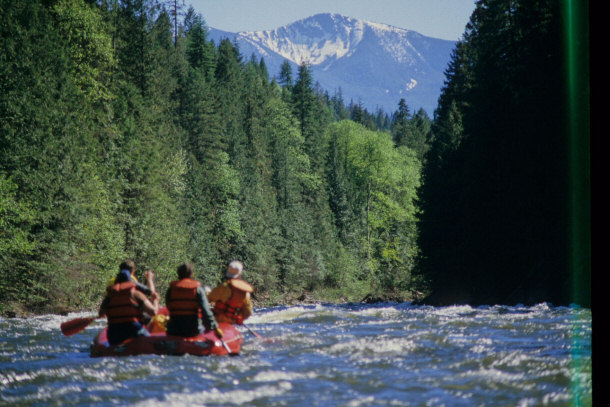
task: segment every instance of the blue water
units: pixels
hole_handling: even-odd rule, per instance
[[[90,358],[88,345],[104,322],[99,321],[81,333],[68,338],[59,331],[59,323],[86,314],[73,314],[68,316],[46,315],[28,319],[0,319],[0,405],[15,406],[315,406],[592,406],[591,310],[550,306],[432,307],[384,303],[373,305],[352,304],[259,308],[247,325],[264,338],[259,340],[243,328],[245,342],[239,357],[145,356],[117,358]]]

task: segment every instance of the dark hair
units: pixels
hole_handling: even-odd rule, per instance
[[[188,263],[184,263],[178,267],[177,272],[179,279],[188,278],[192,278],[194,273],[194,268],[192,264]]]
[[[120,270],[126,269],[130,271],[134,271],[136,267],[135,263],[134,261],[130,259],[126,259],[120,264],[119,269]]]
[[[117,275],[114,281],[115,285],[116,283],[120,283],[128,281],[131,279],[131,274],[129,270],[125,269],[122,269]]]

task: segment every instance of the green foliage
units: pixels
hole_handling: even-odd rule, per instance
[[[301,298],[309,291],[328,299],[356,301],[373,291],[406,292],[411,289],[412,258],[416,255],[414,217],[420,163],[411,149],[392,143],[388,115],[346,108],[340,95],[331,99],[317,88],[308,66],[301,66],[294,80],[289,64],[283,65],[279,84],[271,81],[264,61],[252,57],[245,63],[236,46],[226,39],[216,46],[207,39],[205,20],[190,8],[180,25],[175,2],[167,13],[156,1],[1,1],[0,104],[0,307],[55,310],[96,308],[106,284],[124,258],[134,258],[140,272],[151,267],[157,274],[157,287],[161,292],[175,276],[176,266],[186,261],[194,263],[197,277],[210,285],[218,281],[227,262],[238,257],[246,264],[246,278],[255,284],[257,299]],[[351,121],[330,124],[356,115],[366,128]]]
[[[353,235],[358,237],[353,241],[354,246],[363,250],[369,269],[383,289],[397,288],[399,282],[408,282],[416,251],[415,245],[416,231],[415,225],[417,210],[415,202],[420,184],[420,163],[412,151],[405,147],[396,148],[389,134],[371,131],[351,121],[344,121],[332,125],[329,129],[337,154],[342,160],[335,160],[336,165],[342,166],[346,205],[357,218],[342,220],[342,224],[360,229],[360,233],[343,231],[343,235]],[[336,218],[346,218],[346,213],[335,212]]]
[[[80,285],[94,289],[97,276],[83,272],[82,268],[103,271],[107,268],[108,255],[115,261],[114,243],[108,242],[115,229],[113,220],[105,217],[112,209],[100,178],[104,168],[99,160],[97,138],[93,131],[95,118],[93,104],[101,100],[84,91],[81,73],[92,71],[75,69],[75,65],[85,63],[76,56],[64,39],[54,28],[55,21],[49,11],[36,2],[15,2],[4,12],[2,26],[21,33],[19,52],[11,45],[12,35],[3,36],[9,41],[8,47],[2,47],[2,75],[3,90],[0,103],[2,111],[2,132],[1,169],[19,189],[14,198],[37,210],[27,215],[28,222],[23,227],[23,231],[35,244],[28,253],[17,253],[2,265],[2,276],[11,275],[6,280],[13,295],[7,300],[22,302],[33,308],[51,305],[81,304],[90,301],[91,292],[84,292],[82,297],[70,295],[74,287]],[[93,246],[99,251],[90,251]]]
[[[0,176],[0,257],[4,260],[14,255],[26,254],[32,251],[34,244],[30,239],[28,233],[29,227],[27,226],[33,218],[33,209],[25,202],[21,202],[17,200],[16,193],[17,186],[4,176]]]
[[[186,50],[186,57],[192,68],[203,73],[205,79],[210,80],[213,75],[215,67],[215,49],[212,43],[207,41],[207,28],[204,19],[199,15],[195,13],[194,9],[190,6],[185,23],[185,32],[187,41]]]
[[[9,179],[0,174],[0,294],[0,312],[1,305],[22,300],[19,286],[13,283],[18,279],[14,272],[17,258],[29,255],[35,250],[35,243],[29,233],[34,216],[34,212],[28,203],[19,201],[17,197],[17,186]]]
[[[111,98],[107,86],[108,80],[115,63],[111,40],[101,14],[99,10],[87,4],[82,0],[63,0],[58,2],[53,6],[53,10],[56,15],[58,28],[59,31],[69,45],[70,55],[73,70],[72,75],[76,83],[92,101],[105,100]]]

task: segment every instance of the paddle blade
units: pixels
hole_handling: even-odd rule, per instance
[[[65,336],[69,336],[73,335],[82,331],[97,318],[95,317],[90,317],[86,318],[78,318],[64,322],[60,326],[62,332]]]

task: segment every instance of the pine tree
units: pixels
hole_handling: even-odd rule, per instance
[[[410,124],[411,114],[404,98],[399,101],[398,109],[395,114],[392,126],[392,135],[394,142],[397,146],[411,146],[409,145],[413,136]]]
[[[185,29],[187,41],[186,50],[187,59],[193,69],[202,71],[205,79],[209,81],[213,78],[216,63],[215,58],[215,50],[213,44],[207,40],[207,26],[202,16],[195,13],[192,6],[187,13],[188,24]]]
[[[425,255],[422,265],[430,274],[439,302],[460,300],[473,303],[550,301],[564,303],[569,299],[567,259],[566,220],[568,193],[566,186],[567,146],[564,137],[564,102],[566,98],[560,83],[564,82],[561,15],[560,3],[551,1],[542,2],[483,0],[477,3],[462,42],[457,46],[447,73],[447,81],[440,98],[433,128],[432,148],[429,152],[424,193],[424,219],[422,223],[422,249]],[[455,298],[443,297],[456,292],[456,284],[461,290]]]
[[[108,37],[104,37],[104,27],[95,10],[81,3],[58,3],[54,9],[37,2],[14,2],[2,11],[3,38],[7,41],[2,49],[0,110],[3,118],[0,147],[0,173],[9,177],[9,186],[16,185],[18,193],[8,187],[8,200],[21,202],[25,212],[30,207],[37,210],[12,219],[23,223],[25,236],[36,244],[16,254],[9,262],[1,264],[3,274],[9,272],[20,277],[13,286],[12,297],[1,301],[27,300],[27,306],[32,308],[52,306],[81,306],[89,303],[101,286],[97,273],[103,275],[120,251],[114,244],[121,239],[108,186],[102,179],[106,174],[101,158],[100,133],[94,131],[101,117],[94,111],[108,95],[101,96],[93,89],[107,89],[104,79],[104,71],[95,71],[94,67],[109,61],[96,61],[93,57],[108,44]],[[83,24],[91,30],[100,29],[99,36],[83,37],[72,35],[76,24]],[[18,53],[12,36],[8,32],[20,32]],[[86,274],[80,270],[95,271]],[[83,54],[78,50],[90,50]],[[75,292],[79,295],[63,295]]]
[[[183,0],[165,0],[165,5],[167,5],[171,19],[173,27],[173,33],[174,45],[177,46],[179,35],[179,17],[185,4]]]
[[[278,82],[281,86],[286,88],[290,91],[293,84],[293,77],[292,68],[290,64],[287,60],[283,60],[285,61],[282,63],[279,75]]]
[[[431,135],[431,129],[432,123],[426,112],[421,108],[411,117],[410,125],[412,132],[412,142],[407,146],[415,151],[420,162],[425,163],[425,157],[429,148],[429,142]]]

